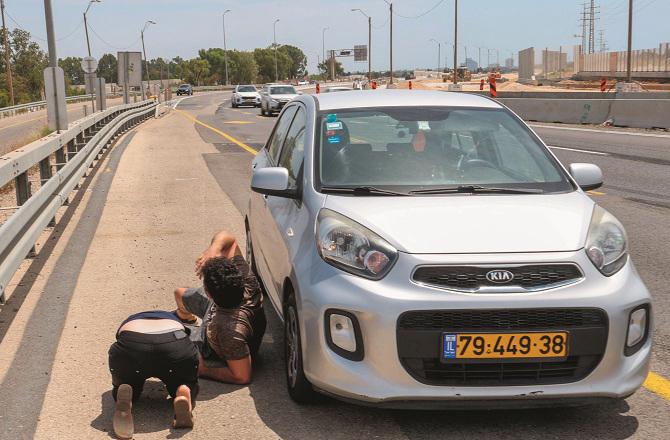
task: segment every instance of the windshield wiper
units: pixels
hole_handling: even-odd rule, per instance
[[[432,188],[408,191],[411,194],[437,194],[460,193],[490,193],[513,194],[536,194],[544,192],[540,189],[526,188],[510,188],[492,187],[477,185],[460,185],[452,187]]]
[[[411,194],[382,189],[371,186],[344,187],[334,186],[322,186],[321,191],[325,193],[338,193],[360,195],[384,195],[403,196],[407,196]]]

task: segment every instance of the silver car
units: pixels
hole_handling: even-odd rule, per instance
[[[318,391],[348,401],[391,407],[578,405],[628,397],[641,386],[648,372],[651,350],[652,307],[650,297],[629,256],[627,236],[621,223],[584,193],[603,184],[599,167],[589,164],[571,164],[566,170],[532,130],[520,118],[494,100],[476,95],[427,91],[377,90],[302,96],[285,106],[267,143],[253,161],[252,191],[246,218],[248,255],[284,325],[288,392],[296,402],[310,402]]]
[[[292,85],[274,84],[268,84],[261,90],[261,115],[271,115],[280,112],[287,103],[301,94]]]
[[[231,98],[231,106],[234,108],[241,106],[248,105],[254,107],[260,107],[261,100],[261,96],[257,89],[254,85],[237,85],[233,91]]]

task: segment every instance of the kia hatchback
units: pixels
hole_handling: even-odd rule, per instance
[[[288,393],[298,402],[310,402],[318,391],[348,401],[392,407],[574,405],[628,397],[640,387],[647,375],[651,351],[651,299],[629,256],[626,232],[618,220],[584,193],[603,184],[601,170],[593,164],[572,164],[566,169],[522,120],[495,100],[471,94],[422,91],[378,90],[300,96],[285,106],[266,145],[253,160],[252,190],[246,218],[248,255],[284,325]]]

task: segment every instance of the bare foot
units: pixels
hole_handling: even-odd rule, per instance
[[[132,413],[132,404],[133,390],[131,386],[127,384],[121,384],[117,391],[117,397],[113,419],[113,428],[117,437],[121,439],[130,439],[133,437],[134,429],[134,425]]]
[[[192,428],[194,424],[192,412],[191,396],[190,389],[185,385],[181,385],[177,390],[173,403],[174,407],[175,416],[173,424],[174,428]]]

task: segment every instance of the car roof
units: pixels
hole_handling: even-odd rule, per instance
[[[316,101],[320,110],[343,109],[352,108],[424,106],[468,107],[481,108],[502,108],[502,106],[493,100],[476,94],[453,92],[418,90],[356,90],[352,91],[344,91],[337,93],[328,93],[311,95]]]

